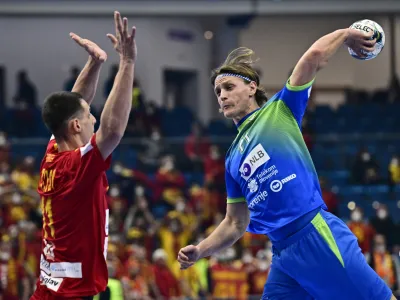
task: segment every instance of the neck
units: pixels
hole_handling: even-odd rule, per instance
[[[78,148],[83,146],[85,144],[80,137],[81,136],[76,135],[75,136],[69,137],[66,139],[58,140],[56,139],[58,147],[59,152],[70,151],[72,151]]]
[[[251,113],[260,108],[257,103],[251,103],[247,109],[238,115],[238,116],[233,118],[234,123],[237,125],[244,117]]]

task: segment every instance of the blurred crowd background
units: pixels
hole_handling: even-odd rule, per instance
[[[314,15],[305,17],[293,14],[299,2],[283,1],[259,1],[199,0],[180,2],[172,9],[173,1],[147,1],[158,7],[163,14],[135,1],[120,1],[126,12],[107,1],[36,1],[35,7],[28,2],[0,2],[0,33],[11,38],[0,49],[0,300],[28,299],[38,278],[41,243],[42,216],[37,189],[39,166],[50,134],[41,121],[40,108],[47,93],[57,90],[71,90],[87,56],[68,43],[68,32],[73,30],[87,38],[103,36],[113,28],[112,11],[117,8],[134,24],[138,21],[138,66],[132,92],[133,107],[124,139],[113,155],[113,164],[108,173],[109,184],[110,232],[107,261],[110,279],[108,289],[97,299],[259,299],[266,281],[272,257],[271,244],[266,236],[246,234],[232,247],[209,258],[200,260],[194,267],[181,272],[175,257],[181,247],[199,242],[212,232],[224,217],[226,206],[224,174],[224,156],[236,133],[235,124],[220,117],[208,78],[209,71],[223,60],[228,52],[238,46],[252,47],[261,58],[259,68],[262,85],[272,94],[282,87],[294,64],[313,41],[335,29],[342,28],[361,18],[371,18],[381,24],[387,35],[387,44],[382,55],[370,62],[355,61],[344,48],[316,81],[302,125],[302,132],[319,174],[323,197],[330,211],[344,220],[356,236],[367,261],[397,294],[400,288],[400,84],[397,75],[400,66],[397,61],[396,32],[400,32],[400,22],[393,13],[400,11],[399,3],[388,1],[377,9],[372,1],[358,12],[359,1],[311,1],[300,1],[304,7],[314,7]],[[107,45],[109,60],[104,66],[93,111],[98,121],[104,103],[111,89],[117,69],[111,47]],[[351,15],[338,17],[337,3]],[[254,6],[246,7],[247,2],[259,3],[259,17]],[[268,11],[281,13],[269,20]],[[40,42],[32,42],[31,35],[39,35]],[[95,13],[91,9],[96,2],[98,9]],[[85,25],[96,23],[88,30]],[[108,31],[99,32],[102,25]],[[304,33],[304,41],[297,40]],[[305,9],[296,12],[307,13]]]

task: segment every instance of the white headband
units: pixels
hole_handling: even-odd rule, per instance
[[[250,82],[252,81],[254,81],[249,78],[245,76],[237,74],[231,73],[225,73],[218,75],[215,80],[216,81],[224,77],[226,77],[231,76],[240,78]]]

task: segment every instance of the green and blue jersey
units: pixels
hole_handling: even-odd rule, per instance
[[[297,87],[290,86],[289,81],[284,88],[270,99],[264,106],[243,118],[238,124],[238,134],[227,152],[225,165],[226,169],[226,183],[228,199],[227,203],[247,202],[250,213],[250,223],[247,229],[251,233],[267,234],[288,224],[318,207],[325,207],[322,197],[317,174],[301,132],[301,123],[311,91],[313,81],[303,86]]]

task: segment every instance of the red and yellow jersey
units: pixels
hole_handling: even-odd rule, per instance
[[[40,260],[40,276],[38,284],[46,287],[54,296],[71,297],[78,297],[95,295],[104,290],[107,285],[108,275],[106,261],[108,238],[108,207],[106,199],[108,184],[105,172],[110,166],[111,156],[104,160],[96,144],[96,136],[94,135],[88,144],[73,151],[58,152],[56,141],[52,138],[47,147],[44,159],[41,164],[38,191],[41,197],[41,206],[43,215],[42,244],[42,254]]]

